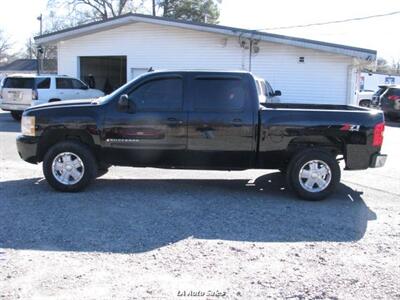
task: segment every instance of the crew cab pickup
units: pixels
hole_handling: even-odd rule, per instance
[[[105,173],[110,165],[190,169],[241,170],[253,168],[260,169],[280,169],[285,175],[289,186],[302,198],[313,200],[323,199],[334,191],[340,180],[339,160],[344,158],[346,170],[358,170],[383,166],[387,156],[380,153],[383,140],[384,118],[382,112],[365,108],[340,105],[323,105],[268,103],[260,103],[261,95],[254,76],[246,72],[170,71],[157,71],[144,74],[123,86],[109,95],[93,101],[62,101],[30,108],[22,114],[22,134],[17,139],[18,152],[22,159],[31,163],[42,163],[44,175],[50,185],[57,190],[71,192],[82,190],[95,178]]]

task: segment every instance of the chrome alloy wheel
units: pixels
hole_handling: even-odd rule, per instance
[[[59,182],[65,185],[73,185],[79,182],[82,178],[85,170],[84,165],[82,161],[79,156],[73,153],[69,152],[62,152],[56,156],[53,160],[52,167],[52,173],[55,179]]]
[[[331,169],[328,164],[323,161],[319,160],[313,160],[304,164],[301,168],[299,174],[299,181],[302,188],[309,192],[315,193],[320,192],[326,189],[329,185],[331,181],[332,177]]]

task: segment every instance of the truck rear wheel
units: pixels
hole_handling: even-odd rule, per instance
[[[12,111],[10,112],[13,119],[17,121],[20,121],[22,117],[22,112],[20,111]]]
[[[48,182],[54,189],[65,192],[76,192],[82,190],[90,184],[97,174],[97,164],[94,156],[89,148],[85,145],[81,143],[73,141],[63,141],[52,146],[45,155],[43,161],[43,172],[45,177]]]
[[[287,180],[289,185],[299,197],[303,198],[303,199],[315,201],[324,199],[334,192],[340,181],[340,168],[335,158],[330,153],[317,150],[305,150],[292,158],[287,171]]]

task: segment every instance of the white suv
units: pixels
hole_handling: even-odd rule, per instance
[[[57,101],[77,99],[97,98],[105,95],[102,91],[94,89],[90,89],[87,85],[78,79],[66,76],[54,75],[13,75],[3,78],[0,88],[0,108],[6,111],[10,111],[14,119],[19,120],[24,110],[31,106]]]

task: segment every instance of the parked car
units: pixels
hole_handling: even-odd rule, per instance
[[[361,90],[357,92],[357,103],[362,107],[371,107],[372,105],[372,100],[374,93],[374,91],[372,90]]]
[[[17,120],[21,118],[22,112],[28,107],[46,103],[64,100],[93,98],[97,98],[105,95],[102,91],[94,89],[90,89],[87,85],[78,79],[66,76],[54,75],[11,75],[3,79],[0,94],[1,101],[0,106],[1,110],[10,111],[13,118]]]
[[[375,107],[379,107],[380,105],[380,99],[381,97],[387,90],[391,85],[386,85],[386,84],[384,85],[380,85],[379,84],[378,89],[374,94],[372,98],[372,106]]]
[[[391,85],[393,86],[388,86],[385,91],[380,97],[379,103],[382,110],[388,118],[388,119],[392,119],[395,120],[400,118],[400,85]]]
[[[255,77],[249,72],[164,71],[147,73],[136,78],[111,94],[94,101],[65,101],[29,108],[23,114],[21,126],[22,134],[17,139],[18,152],[22,159],[31,163],[43,162],[43,172],[49,184],[58,191],[73,192],[82,190],[96,177],[105,173],[110,165],[191,169],[240,170],[253,168],[260,169],[280,169],[285,173],[288,184],[302,198],[314,200],[323,199],[334,191],[340,180],[339,158],[343,157],[347,170],[360,170],[372,167],[383,167],[387,156],[380,153],[383,141],[384,121],[383,113],[364,108],[341,105],[321,105],[268,103],[260,104],[260,98]]]

